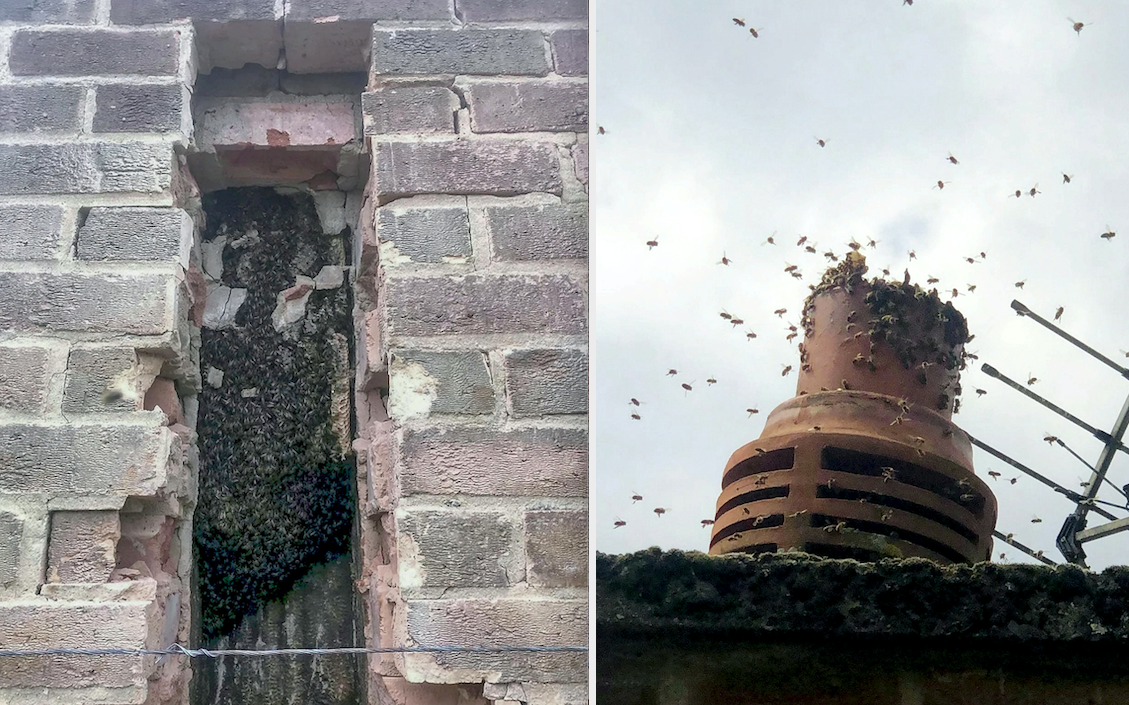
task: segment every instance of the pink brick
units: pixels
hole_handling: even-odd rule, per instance
[[[116,548],[121,536],[119,513],[115,511],[59,511],[52,513],[47,574],[48,582],[67,583],[103,583],[108,581],[116,563]]]
[[[586,496],[588,477],[587,432],[579,429],[543,428],[500,431],[484,428],[464,427],[451,429],[406,430],[399,447],[401,458],[400,480],[402,494],[451,494],[521,496]]]
[[[584,186],[586,191],[589,183],[589,169],[588,152],[589,146],[587,141],[579,142],[573,147],[572,152],[576,175],[578,179]]]
[[[525,528],[526,554],[529,562],[527,580],[533,587],[586,587],[588,583],[588,513],[584,510],[546,510],[526,512],[524,516]]]
[[[314,99],[288,102],[229,102],[206,104],[200,112],[197,140],[204,145],[222,146],[321,147],[344,144],[356,138],[353,103],[349,102],[330,102]]]
[[[0,604],[0,643],[6,648],[88,648],[107,647],[138,648],[145,647],[149,628],[149,604],[137,602],[96,604],[38,603]]]

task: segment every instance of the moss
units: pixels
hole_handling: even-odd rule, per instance
[[[201,450],[199,496],[194,522],[203,637],[207,640],[228,633],[244,615],[254,612],[262,603],[281,596],[311,568],[348,552],[353,514],[353,466],[334,430],[331,406],[334,382],[347,372],[352,303],[348,287],[312,292],[307,307],[307,330],[294,342],[275,332],[271,320],[278,292],[292,285],[296,275],[314,276],[323,265],[344,265],[344,236],[323,235],[310,195],[281,195],[270,188],[223,190],[204,198],[208,224],[205,241],[226,234],[223,283],[249,290],[232,328],[202,331],[201,366],[224,370],[222,387],[207,387],[200,397],[198,428]],[[243,390],[257,388],[257,396],[244,397]]]
[[[923,559],[888,559],[872,563],[825,559],[798,553],[710,556],[697,552],[651,550],[616,556],[597,554],[597,625],[602,632],[647,635],[677,634],[719,637],[729,633],[757,639],[777,635],[827,637],[963,638],[1017,642],[1118,642],[1129,639],[1129,568],[1111,568],[1098,575],[1073,566],[1000,565],[988,563],[943,566]]]

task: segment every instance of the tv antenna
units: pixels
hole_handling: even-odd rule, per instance
[[[1068,562],[1086,567],[1083,544],[1129,530],[1129,518],[1120,518],[1108,511],[1107,507],[1129,511],[1129,485],[1122,489],[1107,478],[1109,468],[1118,450],[1129,454],[1129,448],[1122,441],[1129,426],[1129,395],[1111,429],[1107,432],[1088,424],[987,364],[983,364],[980,369],[989,376],[1003,383],[1090,433],[1104,444],[1096,461],[1092,465],[1057,437],[1049,436],[1045,440],[1064,448],[1091,471],[1090,479],[1081,493],[1067,488],[1014,460],[1001,452],[970,436],[973,444],[1066,497],[1075,504],[1075,511],[1067,516],[1057,536],[1056,546]],[[1078,348],[1117,371],[1123,377],[1129,380],[1129,370],[1077,339],[1017,300],[1012,300],[1011,307],[1018,315],[1031,319]],[[1120,496],[1121,502],[1102,501],[1097,496],[1103,484],[1109,484]],[[995,531],[996,536],[1043,562],[1049,562],[1038,554]],[[1109,521],[1087,529],[1088,516],[1092,511]]]

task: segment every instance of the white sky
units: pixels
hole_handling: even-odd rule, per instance
[[[594,0],[592,11],[591,439],[596,549],[614,554],[650,547],[707,550],[709,534],[699,520],[713,517],[723,467],[733,450],[759,436],[768,412],[795,394],[796,376],[780,377],[784,364],[799,365],[794,343],[785,342],[787,322],[798,323],[803,298],[829,262],[794,245],[801,234],[842,256],[850,238],[880,240],[875,250],[864,250],[873,276],[886,264],[898,278],[908,265],[915,282],[936,275],[941,291],[961,288],[956,302],[977,338],[967,348],[1012,378],[1039,377],[1034,391],[1107,431],[1129,392],[1129,381],[1008,308],[1013,297],[1047,317],[1063,305],[1063,328],[1121,362],[1128,347],[1129,178],[1129,3],[1080,0],[918,0],[910,7],[897,0]],[[954,421],[973,435],[1074,490],[1090,471],[1062,449],[1040,440],[1049,431],[1094,463],[1101,444],[1090,435],[983,374],[977,364],[963,373],[964,405]],[[1053,540],[1073,504],[1046,487],[977,450],[976,472],[1001,471],[1005,480],[990,482],[1000,504],[999,529],[1061,562]],[[1129,532],[1086,545],[1091,567],[1128,562]],[[1129,482],[1129,459],[1120,455],[1109,475],[1119,486]],[[997,540],[1009,563],[1032,560]],[[722,309],[747,321],[736,330],[718,316]],[[784,274],[785,262],[801,267],[803,282]],[[1109,242],[1098,237],[1108,226],[1126,231]],[[962,260],[982,250],[988,259],[973,266]],[[732,17],[744,18],[760,38],[733,24]],[[1008,198],[1037,184],[1041,195]],[[632,421],[631,396],[645,402]],[[1066,17],[1087,23],[1079,36]],[[1098,498],[1121,499],[1108,485]],[[777,246],[761,245],[776,230]],[[783,321],[771,311],[788,308]],[[1090,527],[1105,520],[1091,513]]]

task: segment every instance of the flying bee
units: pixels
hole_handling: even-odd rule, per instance
[[[955,298],[959,296],[959,292],[958,288],[953,288],[952,291],[952,297]]]
[[[1073,30],[1076,31],[1076,35],[1080,37],[1080,33],[1085,25],[1083,22],[1076,21],[1068,17],[1068,21],[1071,22]]]
[[[760,410],[754,407],[753,408],[749,408],[746,410],[749,414],[749,418],[751,418],[754,414],[758,414]]]
[[[746,332],[746,337],[748,340],[752,340],[756,338],[757,334],[751,330]]]
[[[734,24],[741,27],[745,27],[746,25],[745,21],[742,19],[737,18],[733,18],[733,20],[732,20]]]
[[[1031,523],[1042,523],[1042,519],[1036,516],[1032,518]]]
[[[756,29],[754,28],[749,28],[750,35],[754,38],[759,38],[759,31],[763,31],[763,28]]]
[[[681,386],[686,392],[692,391],[692,383],[682,383]]]
[[[633,503],[640,501],[643,499],[642,495],[641,495],[637,493],[633,493],[632,496]]]
[[[798,268],[798,266],[786,263],[786,267],[784,268],[784,272],[789,273],[796,271]]]
[[[948,184],[952,182],[950,181],[946,181],[938,180],[934,188],[941,189],[942,191],[946,184]]]
[[[632,412],[631,417],[634,420],[641,420],[641,416],[637,413]]]
[[[867,242],[867,246],[871,248],[875,248],[879,241],[875,239],[869,238],[868,238]]]
[[[915,250],[910,250],[909,252],[908,250],[909,259],[912,260],[916,259],[916,254]]]
[[[1064,307],[1060,306],[1056,311],[1054,318],[1055,322],[1056,321],[1060,320],[1064,312]]]
[[[674,376],[678,374],[677,370],[675,369],[670,369],[667,374],[667,376]]]
[[[987,474],[991,477],[995,479],[1001,477],[1001,473],[994,471],[989,470]]]
[[[614,528],[620,528],[626,525],[626,522],[622,520],[617,517],[614,522]]]
[[[654,248],[655,247],[659,244],[658,241],[657,237],[653,239],[646,242],[647,247],[648,246],[649,250]]]
[[[723,256],[721,259],[717,264],[720,264],[728,266],[732,261],[731,259],[727,258],[726,254],[723,250]]]
[[[799,333],[792,332],[787,335],[786,338],[787,341],[790,342],[799,335],[797,334]]]
[[[830,261],[836,262],[840,261],[838,257],[835,253],[831,251],[827,251],[822,255]]]
[[[931,275],[927,277],[927,284],[934,284],[939,283],[939,279]]]
[[[970,264],[974,264],[978,261],[973,257],[965,257],[964,260]]]
[[[822,139],[817,137],[814,137],[814,138],[816,142],[821,148],[825,147],[827,140]]]
[[[986,259],[986,253],[982,251],[979,253],[979,257],[982,259]]]
[[[1048,433],[1045,433],[1043,440],[1050,445],[1052,445],[1060,440],[1055,436]]]
[[[1013,485],[1017,483],[1017,477],[1014,477],[1010,479],[1010,484],[1012,484]]]
[[[947,161],[948,161],[955,165],[960,163],[959,162],[955,156],[950,152],[948,154]]]
[[[598,126],[597,131],[599,135],[603,135],[606,134],[606,129],[602,126]]]
[[[717,383],[716,379],[711,377],[711,378],[706,379],[707,385],[712,385]]]
[[[1065,184],[1070,184],[1072,177],[1073,179],[1073,175],[1069,175],[1065,173],[1062,174],[1063,178],[1063,183]]]
[[[700,521],[703,528],[706,527],[713,525],[716,521],[712,519],[704,519]]]
[[[1019,281],[1015,282],[1015,287],[1021,289],[1025,286],[1026,280],[1021,280],[1023,281]]]
[[[719,316],[723,319],[728,320],[726,321],[730,320],[734,317],[733,316],[724,310],[719,313]]]
[[[811,244],[804,247],[805,251],[806,252],[813,254],[817,254],[817,250],[814,244]]]
[[[969,284],[968,283],[967,288],[968,293],[974,293],[977,287],[977,285]]]
[[[639,401],[639,400],[635,398],[630,398],[629,403],[637,407],[641,405],[643,403]]]
[[[1033,197],[1037,194],[1041,193],[1043,192],[1037,190],[1037,188],[1038,184],[1036,183],[1028,192],[1028,194],[1032,197]]]
[[[807,236],[800,236],[796,244],[797,247],[802,246],[807,242],[808,238]]]
[[[978,388],[974,389],[978,397],[985,395],[987,392],[986,390]]]
[[[1015,193],[1008,196],[1011,197],[1016,197],[1017,199],[1021,198],[1022,194],[1022,190],[1018,189],[1014,192]]]
[[[914,0],[903,0],[903,6],[907,6],[905,5],[912,6],[914,1]]]
[[[775,245],[776,244],[774,238],[777,231],[774,231],[773,235],[768,237],[764,243],[762,243],[762,247],[765,244]]]
[[[774,311],[775,314],[782,318],[784,314],[788,313],[786,308],[781,308]]]
[[[733,317],[730,321],[730,323],[732,323],[734,327],[736,327],[743,324],[744,323],[743,319],[737,317]]]
[[[889,266],[885,267],[881,270],[884,276],[890,276],[890,271]]]
[[[661,516],[670,510],[667,508],[663,508],[659,507],[654,509],[653,511],[656,515],[656,516],[661,518]]]
[[[787,376],[792,370],[793,369],[791,365],[788,365],[783,368],[782,372],[782,376]]]
[[[1099,236],[1103,239],[1110,240],[1116,236],[1116,232],[1112,231],[1112,230],[1107,223],[1107,231]]]

